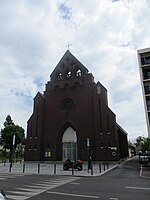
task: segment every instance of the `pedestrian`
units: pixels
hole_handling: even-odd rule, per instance
[[[93,157],[89,156],[88,163],[88,174],[90,169],[91,171],[92,169],[92,158]]]

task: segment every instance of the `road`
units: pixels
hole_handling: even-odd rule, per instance
[[[101,176],[84,177],[66,176],[40,175],[31,175],[15,174],[17,175],[9,174],[0,174],[0,183],[5,191],[7,195],[7,199],[24,200],[24,199],[37,200],[47,200],[51,199],[56,200],[63,200],[61,199],[70,200],[80,200],[87,199],[91,200],[95,199],[104,200],[150,200],[150,179],[141,176],[141,171],[137,159],[134,158],[126,162],[122,165],[112,170]]]

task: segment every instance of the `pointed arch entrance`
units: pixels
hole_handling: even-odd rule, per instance
[[[63,149],[62,150],[62,157],[63,161],[69,158],[70,160],[74,160],[75,161],[77,157],[77,140],[76,131],[71,128],[72,127],[68,127],[65,131],[62,138]]]

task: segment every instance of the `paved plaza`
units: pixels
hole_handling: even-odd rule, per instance
[[[74,170],[71,169],[66,171],[63,170],[63,163],[49,163],[51,164],[45,163],[13,163],[11,168],[10,163],[0,163],[0,173],[16,173],[35,174],[46,174],[50,175],[54,174],[61,175],[65,175],[84,176],[97,176],[102,174],[118,166],[118,164],[117,162],[105,163],[98,163],[98,162],[93,164],[93,170],[88,172],[88,167],[87,163],[84,163],[83,165],[83,169],[82,171]]]

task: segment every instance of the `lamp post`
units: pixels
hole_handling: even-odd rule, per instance
[[[6,164],[6,144],[7,143],[3,142],[3,157],[4,167]]]
[[[13,135],[11,149],[11,150],[10,154],[11,152],[10,157],[10,165],[9,172],[11,172],[12,165],[13,159],[14,149],[15,141],[15,137],[17,136]]]

